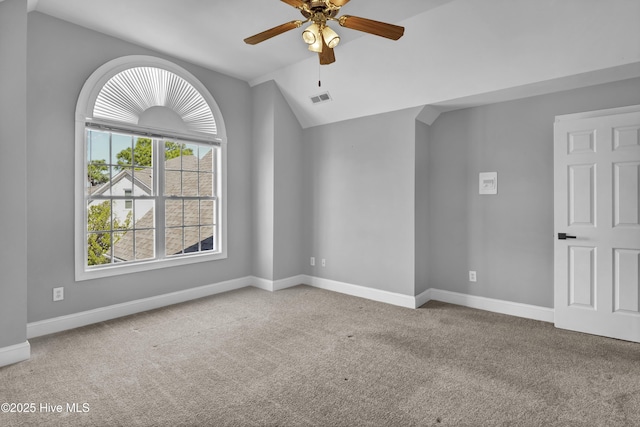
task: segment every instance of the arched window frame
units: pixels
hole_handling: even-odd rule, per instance
[[[135,55],[115,59],[99,67],[86,81],[78,98],[75,117],[75,276],[77,281],[99,278],[182,265],[218,260],[227,258],[227,142],[225,124],[219,107],[207,88],[194,76],[183,68],[167,60],[149,56]],[[160,135],[215,145],[219,146],[220,160],[219,181],[217,191],[217,226],[219,249],[214,253],[199,253],[173,258],[156,259],[131,263],[113,264],[100,268],[87,268],[87,234],[86,180],[87,174],[86,131],[87,123],[97,123],[134,132]],[[182,78],[198,91],[210,108],[216,125],[216,135],[200,132],[153,128],[94,118],[93,111],[96,100],[102,88],[112,77],[125,70],[136,67],[153,67],[166,70]]]

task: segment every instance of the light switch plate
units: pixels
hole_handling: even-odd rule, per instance
[[[479,174],[479,194],[483,195],[492,194],[497,194],[497,172],[484,172]]]

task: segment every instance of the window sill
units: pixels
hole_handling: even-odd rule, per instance
[[[226,259],[227,257],[226,251],[216,253],[201,254],[156,260],[144,261],[125,264],[113,264],[103,267],[98,267],[87,269],[83,266],[77,267],[75,277],[76,281],[82,281],[102,278],[153,270],[164,268],[180,266]]]

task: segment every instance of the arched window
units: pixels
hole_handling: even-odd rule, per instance
[[[146,56],[131,56],[113,60],[96,70],[86,82],[79,97],[76,112],[76,280],[88,279],[164,267],[226,258],[226,139],[223,120],[216,102],[202,83],[184,69],[168,61]]]

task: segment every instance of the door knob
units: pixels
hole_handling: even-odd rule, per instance
[[[568,235],[565,233],[558,233],[558,238],[559,240],[574,239],[577,237],[575,236]]]

